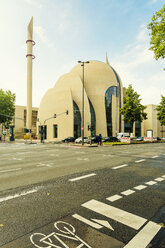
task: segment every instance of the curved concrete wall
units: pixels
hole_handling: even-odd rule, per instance
[[[44,120],[57,113],[57,119],[52,119],[47,121],[47,140],[56,140],[68,137],[74,135],[74,120],[73,105],[73,101],[75,101],[79,109],[82,117],[82,68],[81,64],[77,64],[70,72],[61,76],[52,89],[49,89],[43,98],[40,105],[39,110],[38,116],[42,124]],[[102,62],[96,61],[90,61],[90,64],[85,64],[84,69],[84,135],[89,136],[88,126],[91,122],[89,98],[93,106],[95,112],[96,118],[96,134],[102,133],[102,136],[107,136],[106,110],[105,107],[105,93],[108,88],[112,86],[118,86],[118,80],[120,80],[121,90],[121,102],[123,102],[122,86],[120,78],[116,76],[113,70],[109,65]],[[112,99],[112,105],[113,103],[112,112],[113,136],[115,136],[117,131],[119,133],[119,99],[113,96]],[[54,138],[53,133],[53,125],[58,124],[58,139]],[[64,115],[58,116],[58,113],[61,113],[69,109],[69,115],[67,116]]]

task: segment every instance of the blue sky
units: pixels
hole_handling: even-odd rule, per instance
[[[149,50],[149,33],[147,29],[147,25],[151,20],[153,13],[163,7],[164,0],[13,0],[0,0],[0,29],[1,33],[0,46],[1,51],[0,88],[11,91],[16,93],[16,105],[26,105],[26,50],[27,26],[33,15],[34,29],[34,38],[36,45],[33,52],[36,58],[33,62],[33,106],[38,107],[43,96],[46,92],[48,88],[52,88],[57,80],[61,75],[70,71],[76,64],[78,60],[94,60],[105,61],[105,54],[108,53],[109,62],[119,74],[125,87],[132,83],[134,89],[141,95],[143,104],[158,104],[160,101],[160,94],[165,95],[165,64],[165,60],[155,61],[153,52]]]

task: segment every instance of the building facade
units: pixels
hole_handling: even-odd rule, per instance
[[[90,61],[90,63],[84,65],[84,136],[97,135],[100,133],[104,136],[115,136],[119,132],[124,132],[124,123],[118,110],[123,106],[123,89],[121,79],[117,73],[109,64],[108,59],[106,63],[95,61]],[[46,131],[46,138],[49,140],[60,140],[70,136],[79,137],[81,136],[82,120],[82,116],[83,112],[82,105],[83,77],[83,69],[81,64],[77,64],[70,72],[60,77],[53,88],[48,90],[41,101],[38,113],[38,116],[40,123],[38,127],[40,130],[40,126],[44,127]],[[68,115],[65,115],[66,111],[68,111]],[[55,114],[57,118],[53,118]]]
[[[15,108],[15,118],[13,122],[13,124],[15,127],[15,138],[23,138],[25,133],[25,128],[27,128],[27,108],[24,106],[20,106],[16,105]],[[35,135],[36,135],[37,131],[37,122],[38,108],[32,108],[32,134]]]
[[[125,95],[126,88],[122,87],[122,83],[120,78],[116,71],[110,66],[107,59],[107,62],[92,61],[84,66],[84,136],[98,135],[100,133],[104,136],[115,136],[120,132],[129,132],[130,128],[129,124],[124,122],[118,110],[123,106],[123,95]],[[81,137],[82,117],[83,110],[82,107],[83,73],[81,64],[78,64],[68,73],[60,77],[53,88],[48,90],[41,101],[39,109],[37,108],[32,108],[32,135],[40,137],[40,131],[46,129],[45,139],[53,141],[57,141],[70,136]],[[135,122],[133,132],[136,137],[143,136],[147,136],[147,130],[152,131],[153,137],[165,137],[165,127],[160,125],[160,122],[157,117],[156,105],[151,104],[146,106],[147,119],[142,122]],[[15,137],[20,139],[24,137],[27,120],[27,111],[25,106],[19,106],[15,105],[15,119],[13,123],[15,127]]]

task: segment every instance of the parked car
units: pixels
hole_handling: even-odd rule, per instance
[[[144,137],[139,137],[135,140],[138,141],[143,141],[144,139]]]
[[[61,141],[65,143],[71,142],[74,142],[75,140],[75,138],[73,137],[68,137],[64,139]]]
[[[80,137],[76,139],[75,142],[76,143],[82,143],[82,137]],[[88,143],[89,139],[88,137],[84,137],[84,143]]]
[[[156,140],[159,141],[162,139],[159,137],[155,137]]]
[[[119,141],[124,137],[130,137],[130,133],[119,133],[117,134],[117,138]]]
[[[119,142],[119,139],[116,137],[114,137],[110,136],[112,137],[107,137],[103,138],[103,140],[101,141],[106,142]]]
[[[164,137],[162,138],[160,139],[164,141],[165,141],[165,137]]]
[[[90,137],[89,140],[88,139],[87,143],[90,144],[90,142],[93,144],[94,143],[98,143],[98,136],[95,136],[91,138],[91,141],[90,141]]]

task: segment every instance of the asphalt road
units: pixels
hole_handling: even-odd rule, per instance
[[[18,143],[8,144],[0,143],[0,247],[7,248],[23,248],[27,247],[34,248],[36,247],[45,248],[61,247],[72,248],[90,247],[95,248],[150,248],[165,248],[165,143],[146,144],[123,146],[106,146],[89,148],[69,145],[39,144],[31,144]]]

